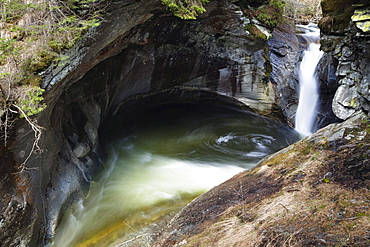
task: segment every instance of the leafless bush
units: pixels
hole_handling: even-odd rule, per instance
[[[321,17],[322,13],[321,12],[321,0],[285,0],[286,2],[284,9],[285,16],[293,20],[297,23],[317,22]]]

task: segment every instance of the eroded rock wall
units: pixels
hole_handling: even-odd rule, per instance
[[[104,151],[99,141],[99,134],[105,123],[113,116],[121,113],[128,102],[133,102],[149,95],[164,95],[171,93],[171,97],[164,96],[163,100],[220,100],[237,105],[246,105],[258,113],[293,123],[297,100],[295,67],[300,55],[299,45],[293,27],[288,23],[282,23],[272,32],[256,20],[246,7],[251,6],[254,11],[268,0],[214,1],[207,5],[207,12],[194,21],[184,21],[175,17],[158,1],[122,0],[124,1],[110,1],[106,21],[98,28],[92,30],[90,39],[68,52],[70,63],[50,68],[42,86],[49,89],[45,99],[49,107],[38,116],[38,122],[44,128],[39,144],[42,152],[31,155],[27,162],[26,172],[30,189],[29,200],[22,200],[32,206],[32,210],[24,217],[32,219],[30,231],[41,232],[28,238],[32,243],[46,233],[46,245],[52,239],[61,214],[71,203],[83,197],[95,175],[99,172],[104,161]],[[33,145],[34,133],[26,123],[17,127],[13,153],[16,164],[21,164],[26,160]],[[251,23],[254,27],[254,34],[247,28]],[[268,43],[265,38],[273,35]],[[360,86],[362,94],[367,90]]]
[[[321,49],[326,52],[321,64],[327,71],[321,78],[321,87],[330,90],[334,95],[332,103],[332,110],[336,117],[343,120],[348,119],[358,113],[363,111],[369,114],[370,106],[370,88],[369,84],[370,72],[370,46],[369,42],[370,38],[370,30],[368,27],[370,20],[369,15],[370,3],[367,1],[356,0],[356,1],[339,0],[331,1],[325,0],[322,5],[324,17],[320,22],[319,26],[323,33],[321,40]],[[342,8],[338,9],[339,4]]]
[[[269,39],[269,56],[272,68],[270,78],[276,87],[276,91],[278,96],[277,99],[280,108],[283,112],[287,122],[293,127],[295,119],[295,113],[298,105],[299,85],[298,79],[299,63],[301,59],[301,55],[304,49],[300,45],[294,25],[291,23],[283,22],[278,25],[278,27],[274,29],[271,39]]]
[[[48,90],[46,97],[47,109],[38,115],[38,123],[44,128],[39,145],[42,152],[34,153],[27,159],[33,145],[34,133],[26,123],[18,127],[13,151],[16,162],[20,164],[27,160],[26,172],[29,176],[30,198],[34,201],[33,210],[35,219],[30,231],[41,233],[27,238],[46,245],[52,241],[60,216],[71,203],[83,197],[95,175],[99,172],[104,161],[104,151],[99,141],[99,131],[104,128],[104,123],[112,116],[120,113],[125,103],[150,95],[185,90],[181,95],[181,100],[223,100],[227,98],[248,106],[256,112],[283,120],[285,113],[281,109],[276,88],[277,80],[272,83],[269,79],[271,68],[269,59],[267,39],[252,35],[246,28],[247,23],[256,22],[242,12],[242,8],[251,4],[256,8],[267,1],[235,1],[213,1],[207,5],[207,12],[194,21],[184,21],[175,17],[163,7],[160,1],[111,1],[106,22],[91,33],[91,38],[69,52],[70,64],[53,67],[48,73],[43,84]]]

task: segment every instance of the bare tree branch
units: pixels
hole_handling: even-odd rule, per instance
[[[31,127],[34,133],[34,138],[35,138],[30,152],[26,158],[22,163],[20,167],[21,168],[20,172],[22,172],[26,169],[27,169],[25,165],[34,152],[42,152],[42,150],[39,146],[39,142],[41,138],[43,127],[39,126],[36,122],[36,121],[30,119],[26,114],[20,107],[15,104],[11,105],[14,106],[25,119],[27,122]]]

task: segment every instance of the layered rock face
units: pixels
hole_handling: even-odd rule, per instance
[[[336,117],[345,120],[362,111],[369,112],[370,106],[370,90],[369,86],[370,70],[369,66],[370,60],[370,46],[369,42],[370,34],[370,29],[368,28],[370,21],[368,12],[370,7],[368,1],[344,1],[323,1],[323,7],[324,17],[320,22],[319,26],[323,33],[321,41],[321,49],[326,52],[321,65],[326,71],[321,78],[321,87],[325,90],[329,91],[334,94],[332,105],[332,110]],[[338,9],[339,4],[344,8]]]
[[[302,59],[301,55],[305,47],[302,47],[296,34],[294,26],[282,22],[278,27],[274,29],[272,37],[268,40],[269,46],[269,54],[272,70],[270,78],[275,86],[278,97],[277,98],[278,103],[285,117],[287,122],[290,126],[294,126],[295,114],[298,104],[299,86],[298,75],[300,60]]]

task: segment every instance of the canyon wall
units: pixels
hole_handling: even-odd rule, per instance
[[[278,94],[285,94],[284,90],[277,89],[276,84],[290,74],[288,69],[281,73],[277,72],[279,56],[294,60],[297,55],[287,56],[285,41],[279,41],[279,35],[274,35],[275,44],[270,43],[278,57],[273,58],[274,66],[271,66],[267,38],[272,35],[272,28],[263,26],[245,7],[251,4],[255,10],[267,1],[213,1],[207,5],[207,11],[194,21],[185,21],[175,17],[158,1],[111,1],[107,11],[106,21],[98,28],[93,29],[86,40],[65,54],[70,58],[69,63],[61,65],[54,65],[47,72],[42,86],[47,89],[45,100],[48,107],[37,116],[38,124],[43,127],[38,152],[32,152],[35,138],[32,128],[25,122],[20,122],[14,131],[15,139],[10,153],[15,170],[20,171],[20,175],[24,181],[23,188],[17,180],[14,186],[22,189],[18,199],[4,201],[8,206],[3,221],[16,225],[23,220],[30,220],[24,227],[18,227],[17,231],[7,228],[2,237],[3,243],[7,243],[11,246],[21,242],[25,245],[42,244],[51,244],[61,214],[75,201],[85,196],[92,180],[99,172],[104,161],[104,148],[100,145],[99,136],[105,125],[114,116],[124,114],[125,108],[134,105],[168,101],[195,102],[219,102],[242,108],[285,121],[284,112],[279,105],[286,101],[280,101]],[[281,34],[284,30],[293,31],[292,27],[286,24],[279,28]],[[270,80],[270,73],[279,74],[279,80]],[[292,42],[296,42],[294,35],[290,34]],[[288,46],[289,52],[297,53]],[[292,67],[295,62],[289,61]]]
[[[370,47],[369,43],[370,31],[369,27],[370,23],[369,9],[370,5],[367,1],[358,0],[352,1],[332,1],[324,0],[322,3],[324,16],[318,25],[322,32],[321,49],[326,53],[319,66],[320,70],[320,87],[322,91],[333,95],[332,106],[332,111],[337,118],[344,120],[348,119],[360,112],[364,112],[368,113],[370,108],[370,92],[369,81],[370,71],[369,67],[370,59]],[[341,8],[337,8],[340,4]]]
[[[254,17],[255,11],[268,1],[235,1],[215,0],[207,5],[207,11],[194,21],[180,20],[167,11],[160,1],[144,1],[125,0],[110,2],[106,21],[99,27],[91,30],[90,37],[68,52],[71,61],[65,65],[55,65],[48,70],[42,86],[47,89],[46,98],[47,108],[37,116],[38,122],[43,128],[38,152],[29,154],[34,146],[34,132],[26,122],[19,122],[14,131],[13,146],[3,152],[2,158],[11,168],[1,170],[9,183],[4,193],[1,240],[10,246],[42,244],[50,244],[61,215],[73,202],[85,196],[91,182],[99,172],[104,161],[104,150],[99,141],[99,135],[110,118],[124,113],[126,107],[163,101],[200,102],[215,101],[247,109],[292,124],[297,104],[297,77],[295,70],[302,51],[291,22],[282,22],[274,29],[264,25]],[[332,112],[321,125],[349,118],[359,111],[369,111],[369,52],[366,6],[359,3],[345,19],[348,25],[336,25],[337,13],[327,13],[320,26],[324,34],[321,48],[327,53],[322,60],[321,85],[334,99]],[[331,101],[325,96],[326,108],[331,107]],[[19,166],[26,161],[26,167]]]

